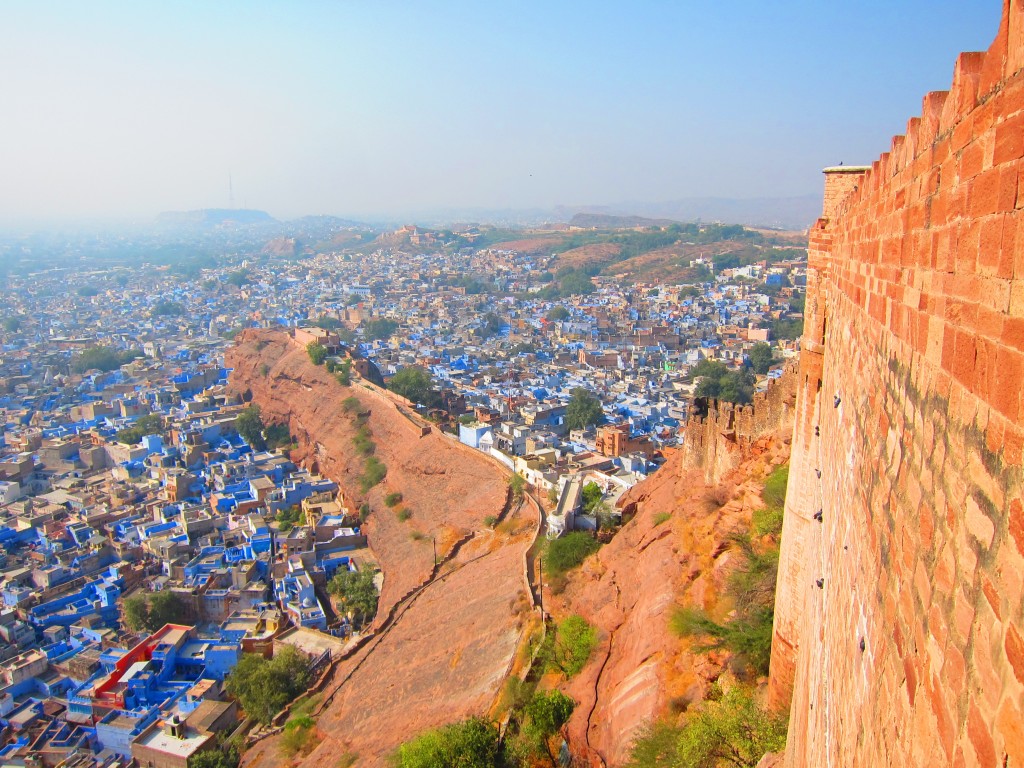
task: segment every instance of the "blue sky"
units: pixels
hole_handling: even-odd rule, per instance
[[[0,5],[0,219],[149,216],[163,210],[227,206],[230,174],[236,205],[262,208],[280,217],[322,213],[352,216],[390,216],[445,207],[518,208],[671,200],[689,197],[785,197],[819,192],[821,166],[873,161],[918,112],[924,93],[948,88],[958,52],[986,48],[997,31],[1001,5],[997,0],[888,0],[604,2],[141,2],[38,2]]]

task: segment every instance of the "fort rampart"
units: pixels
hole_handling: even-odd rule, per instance
[[[956,62],[951,90],[925,96],[921,113],[871,167],[826,169],[826,211],[811,232],[806,319],[797,387],[797,411],[779,578],[770,694],[774,706],[792,706],[786,766],[849,766],[1024,765],[1024,471],[1024,214],[1024,0],[1007,0],[998,36],[986,53],[963,53]]]

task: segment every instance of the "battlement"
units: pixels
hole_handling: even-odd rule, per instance
[[[901,136],[869,168],[827,168],[824,213],[810,233],[805,325],[796,390],[796,421],[778,581],[770,695],[774,706],[792,706],[786,765],[1024,765],[1024,599],[1024,386],[1024,175],[1024,0],[1007,0],[998,34],[988,51],[958,56],[949,92],[929,93]]]
[[[700,468],[704,470],[706,483],[716,484],[725,473],[737,466],[753,444],[761,437],[775,432],[791,421],[796,402],[797,366],[794,362],[787,365],[781,378],[768,381],[766,390],[755,393],[751,405],[740,405],[708,398],[696,398],[691,406],[684,432],[683,448],[684,458],[682,466],[686,468]]]

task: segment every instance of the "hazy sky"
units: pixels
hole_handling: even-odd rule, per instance
[[[228,206],[231,175],[235,205],[266,209],[279,218],[315,213],[369,216],[448,207],[524,207],[669,200],[697,196],[748,197],[818,193],[823,165],[870,162],[889,147],[891,134],[902,132],[927,91],[948,89],[957,52],[987,48],[998,27],[1000,0],[703,0],[588,2],[532,1],[285,2],[5,1],[0,6],[0,220],[28,217],[149,216],[163,210]]]

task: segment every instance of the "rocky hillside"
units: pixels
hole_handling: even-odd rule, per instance
[[[760,494],[766,475],[789,459],[793,418],[793,371],[749,407],[739,408],[713,402],[692,418],[686,438],[697,446],[676,452],[655,475],[634,487],[623,500],[623,511],[636,514],[609,543],[583,565],[554,604],[555,613],[578,613],[599,629],[599,648],[583,671],[565,689],[579,703],[567,728],[572,753],[588,766],[620,766],[627,760],[632,742],[645,724],[659,718],[676,718],[691,704],[701,701],[728,661],[724,654],[692,653],[688,643],[673,635],[668,623],[676,606],[700,607],[722,617],[732,608],[721,599],[735,555],[730,547],[731,533],[750,530],[753,512],[763,506]]]
[[[529,505],[511,511],[505,470],[488,458],[421,424],[384,393],[359,381],[344,388],[324,368],[312,365],[306,353],[283,332],[251,331],[243,333],[227,358],[234,390],[260,407],[265,421],[287,423],[299,446],[294,458],[338,481],[350,506],[370,505],[371,512],[364,528],[385,575],[374,639],[337,667],[326,707],[319,720],[324,742],[307,760],[308,765],[327,764],[328,756],[350,751],[360,754],[360,765],[384,764],[384,757],[403,740],[425,729],[489,710],[517,649],[531,605],[523,558],[533,539],[539,513]],[[360,482],[366,461],[356,449],[357,413],[362,413],[378,459],[388,468],[384,481],[365,492]],[[277,754],[271,739],[247,755],[247,764],[274,764]],[[400,492],[408,518],[383,504],[386,495]],[[486,517],[509,518],[495,532],[483,525]],[[435,570],[432,538],[442,565]]]
[[[729,609],[719,603],[733,556],[728,544],[731,532],[749,529],[752,513],[762,505],[758,495],[766,475],[789,457],[789,436],[779,433],[762,437],[751,446],[747,457],[715,486],[705,484],[702,469],[686,467],[685,455],[678,451],[655,476],[632,489],[625,503],[635,508],[636,516],[615,538],[580,568],[559,599],[557,612],[578,613],[599,628],[600,646],[585,670],[565,690],[579,702],[567,729],[573,754],[591,766],[620,766],[627,760],[632,742],[644,725],[657,718],[678,716],[688,705],[700,701],[723,670],[724,655],[691,653],[688,644],[671,633],[668,622],[675,606],[694,606],[712,611]]]

